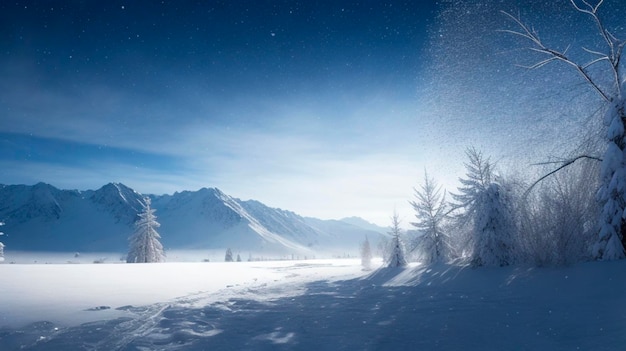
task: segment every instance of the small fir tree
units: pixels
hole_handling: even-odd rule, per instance
[[[391,216],[392,223],[391,230],[390,234],[392,235],[391,243],[390,254],[389,260],[387,264],[388,267],[404,267],[408,264],[405,255],[405,251],[403,243],[401,239],[401,233],[400,222],[398,214],[394,211],[392,218]]]
[[[473,147],[468,147],[465,152],[468,160],[464,165],[467,171],[466,178],[460,178],[461,187],[458,188],[458,194],[451,194],[456,203],[453,205],[453,209],[461,209],[464,211],[456,216],[460,226],[471,225],[476,216],[477,204],[477,199],[481,196],[480,194],[486,190],[494,177],[493,172],[493,166],[489,158],[485,158],[481,152]]]
[[[143,212],[139,213],[139,218],[135,223],[135,233],[129,238],[130,242],[130,249],[127,258],[127,263],[152,263],[165,261],[165,254],[162,245],[159,240],[161,238],[159,234],[156,230],[160,225],[156,220],[156,216],[154,214],[155,210],[151,208],[151,202],[149,198],[144,199],[145,204]]]
[[[425,170],[424,182],[419,189],[414,189],[416,200],[410,202],[416,213],[417,222],[410,223],[418,230],[418,235],[415,241],[415,248],[419,250],[424,260],[429,263],[441,260],[449,248],[449,239],[444,231],[443,227],[446,217],[447,205],[445,197],[445,191],[441,194],[441,189],[437,184],[435,180],[429,177]]]
[[[241,254],[237,254],[236,262],[237,261],[238,262],[242,262],[240,255]]]
[[[371,269],[371,265],[372,255],[370,244],[368,239],[366,235],[365,241],[362,243],[360,252],[361,254],[361,264],[364,270],[369,270]]]
[[[225,255],[225,262],[233,262],[233,254],[231,249],[229,248],[227,248]]]

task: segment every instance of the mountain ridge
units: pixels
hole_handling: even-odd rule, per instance
[[[222,249],[228,247],[267,254],[286,255],[344,254],[348,252],[355,253],[361,241],[367,236],[373,241],[381,234],[372,230],[336,220],[327,221],[318,219],[305,218],[293,212],[269,207],[256,200],[242,200],[234,198],[215,188],[202,188],[196,191],[184,191],[161,195],[144,195],[121,183],[109,183],[96,190],[62,190],[44,182],[33,185],[0,185],[0,219],[5,222],[3,241],[7,250],[34,251],[106,251],[125,252],[135,219],[144,206],[144,198],[149,196],[161,226],[159,230],[165,249]]]

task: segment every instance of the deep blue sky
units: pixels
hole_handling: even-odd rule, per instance
[[[407,205],[426,168],[447,186],[462,174],[463,146],[475,145],[503,158],[516,158],[534,135],[545,139],[551,116],[543,101],[545,80],[563,82],[571,77],[557,70],[528,75],[513,64],[528,57],[517,42],[496,32],[509,24],[498,11],[519,9],[514,0],[485,2],[373,1],[0,1],[0,184],[47,182],[61,188],[94,189],[112,181],[125,183],[140,192],[159,194],[214,186],[235,197],[251,198],[310,217],[333,218],[356,215],[385,226],[395,206],[408,223],[413,215]],[[558,4],[538,1],[520,2],[529,20],[557,31],[581,23],[565,0]],[[625,17],[612,10],[613,18]],[[519,108],[537,104],[535,109]]]
[[[378,176],[389,147],[399,148],[407,134],[393,124],[409,124],[416,107],[417,81],[422,68],[420,56],[438,7],[432,2],[391,1],[264,2],[252,1],[21,1],[0,3],[0,62],[2,77],[0,99],[1,183],[33,183],[41,180],[63,188],[94,189],[110,181],[121,181],[143,193],[162,193],[216,186],[236,197],[251,198],[308,215],[327,217],[355,214],[368,217],[354,200],[354,184]],[[366,197],[369,188],[378,193],[381,184],[362,184],[357,192]],[[387,135],[386,130],[400,131],[397,135]],[[335,204],[343,208],[334,214]]]

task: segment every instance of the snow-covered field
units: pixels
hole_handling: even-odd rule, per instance
[[[154,264],[1,264],[0,270],[0,350],[371,350],[622,350],[626,344],[626,261],[577,264],[573,267],[540,269],[518,267],[474,269],[448,265],[421,266],[414,264],[405,269],[381,269],[369,272],[362,272],[358,260],[337,260],[219,263],[189,262]]]

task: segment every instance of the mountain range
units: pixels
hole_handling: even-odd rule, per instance
[[[145,205],[145,198],[149,197],[156,212],[162,244],[167,249],[224,249],[229,247],[237,250],[268,254],[290,255],[340,254],[344,252],[355,252],[366,236],[375,243],[386,236],[386,229],[354,217],[343,220],[324,220],[303,217],[289,211],[269,207],[255,200],[243,201],[232,197],[215,188],[205,188],[195,191],[183,191],[168,195],[143,195],[120,183],[109,183],[97,190],[61,190],[44,182],[33,185],[0,185],[0,221],[5,222],[3,241],[7,250],[31,251],[86,252],[126,252],[128,248],[128,237],[133,233],[135,220]]]

